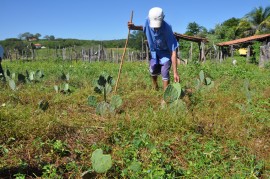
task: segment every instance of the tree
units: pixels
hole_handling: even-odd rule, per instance
[[[46,35],[42,38],[49,40],[49,35]]]
[[[187,31],[184,33],[187,35],[196,36],[205,37],[207,33],[208,33],[206,28],[202,26],[201,26],[195,22],[191,22],[193,23],[189,23],[187,27]]]
[[[52,35],[46,35],[45,34],[44,39],[51,40],[55,40],[55,37]]]
[[[19,39],[24,40],[26,40],[34,36],[34,35],[29,32],[26,32],[22,34],[19,34],[18,38],[19,36]]]
[[[201,28],[201,26],[198,26],[200,25],[195,22],[191,22],[193,23],[189,23],[187,27],[187,30],[185,34],[190,35],[196,35],[200,32]]]
[[[51,40],[55,40],[55,37],[52,35],[50,35],[49,38]]]
[[[236,18],[233,17],[225,21],[221,24],[216,25],[215,30],[215,34],[217,38],[217,39],[228,40],[232,40],[237,38],[237,36],[236,32],[239,22],[240,24],[240,19]]]
[[[241,36],[250,36],[250,35],[266,33],[270,32],[270,6],[268,6],[265,8],[261,7],[255,8],[252,11],[245,15],[245,16],[241,21],[237,29],[237,33]]]
[[[37,33],[33,36],[38,39],[41,37],[41,34],[39,33]]]

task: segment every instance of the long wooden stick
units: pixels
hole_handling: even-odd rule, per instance
[[[130,28],[128,31],[128,35],[126,40],[124,50],[122,56],[119,70],[118,75],[118,77],[116,83],[114,92],[118,91],[117,90],[118,85],[119,81],[122,68],[125,55],[128,42],[130,33]],[[130,22],[132,23],[133,16],[133,12],[132,10],[131,15]]]

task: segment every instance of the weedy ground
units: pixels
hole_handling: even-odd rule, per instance
[[[222,63],[210,62],[203,64],[191,63],[186,66],[180,65],[178,70],[181,78],[182,87],[192,90],[192,94],[181,96],[186,106],[179,108],[161,107],[162,89],[156,91],[152,89],[146,62],[130,62],[124,63],[117,92],[123,100],[123,106],[113,114],[102,116],[96,114],[95,109],[87,104],[88,95],[97,95],[94,91],[94,83],[101,73],[105,72],[111,75],[116,80],[119,68],[119,64],[100,62],[91,63],[48,60],[40,61],[4,61],[2,66],[17,76],[19,72],[24,74],[26,70],[31,71],[42,70],[45,76],[40,82],[20,83],[16,80],[16,91],[11,90],[7,82],[0,82],[0,178],[80,178],[83,172],[88,171],[90,178],[270,178],[270,73],[269,69],[260,69],[254,64],[247,63],[244,58],[237,58],[237,65],[232,65],[232,59],[228,59]],[[90,157],[93,151],[99,147],[107,154],[111,154],[113,161],[113,167],[105,174],[98,174],[92,169]],[[207,77],[216,82],[214,88],[207,90],[195,90],[194,83],[199,76],[200,69],[204,71]],[[56,93],[54,85],[60,86],[69,83],[71,93]],[[48,101],[49,105],[47,110],[41,110],[38,103],[42,100]],[[69,81],[63,81],[61,77],[62,73],[69,73],[70,77]]]

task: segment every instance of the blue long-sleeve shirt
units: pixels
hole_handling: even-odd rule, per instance
[[[163,64],[168,61],[171,60],[171,55],[172,51],[175,51],[179,45],[179,44],[176,39],[172,30],[172,28],[167,22],[163,20],[161,27],[156,30],[155,29],[150,27],[149,24],[149,19],[147,19],[144,26],[143,30],[147,38],[147,39],[151,54],[151,58],[158,59],[160,64]]]

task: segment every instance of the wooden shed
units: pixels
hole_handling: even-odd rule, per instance
[[[267,45],[270,41],[270,34],[263,34],[259,35],[256,35],[244,38],[233,40],[225,42],[218,43],[217,46],[219,46],[219,54],[218,56],[221,61],[223,59],[230,55],[232,58],[233,56],[235,47],[239,46],[240,45],[245,45],[247,48],[247,59],[249,58],[251,54],[250,55],[251,49],[250,51],[251,45],[252,45],[254,41],[258,41],[263,42],[263,45]],[[229,48],[229,52],[228,54],[228,50],[225,50],[225,48]]]
[[[174,34],[177,40],[179,41],[181,39],[194,42],[198,43],[199,49],[199,60],[204,62],[206,59],[205,47],[205,43],[206,43],[209,41],[205,38],[203,38],[194,36],[190,36],[181,34],[174,32]]]

